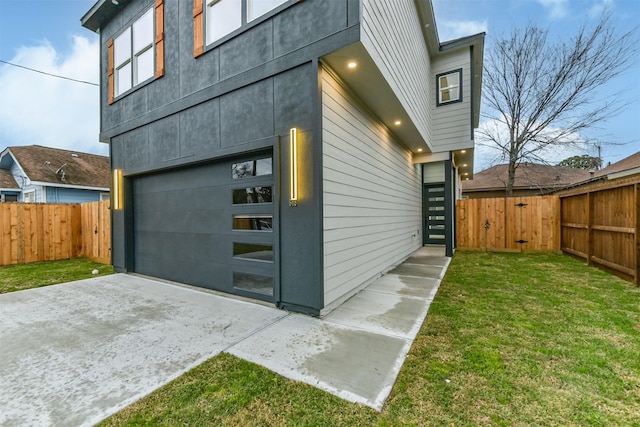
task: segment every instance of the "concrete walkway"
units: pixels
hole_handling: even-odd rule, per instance
[[[266,367],[288,378],[310,384],[348,400],[361,403],[380,411],[391,390],[413,341],[422,324],[448,266],[450,259],[444,256],[444,248],[422,247],[403,263],[350,299],[322,319],[318,319],[293,313],[228,349],[229,353]]]
[[[121,274],[0,295],[0,426],[64,426],[91,425],[127,406],[207,359],[223,351],[262,365],[284,376],[314,385],[344,398],[380,409],[388,395],[448,265],[449,259],[429,248],[422,248],[405,262],[322,319],[312,318],[213,294],[197,289]]]

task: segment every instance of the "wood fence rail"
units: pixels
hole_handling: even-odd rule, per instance
[[[78,204],[0,203],[0,265],[4,265],[81,257],[86,257],[105,264],[110,264],[110,226],[109,201]]]
[[[492,251],[561,251],[583,259],[589,264],[606,269],[640,285],[640,181],[636,180],[575,190],[559,195],[503,198],[467,199],[457,201],[457,248],[470,249]]]
[[[534,251],[560,251],[560,219],[559,198],[555,196],[529,196],[525,197],[464,199],[457,201],[457,247],[463,249],[478,249],[490,251],[507,251],[511,252]]]
[[[618,185],[603,187],[594,187],[579,193],[575,192],[560,196],[561,208],[562,251],[583,259],[590,265],[595,265],[610,270],[640,285],[640,236],[638,232],[640,228],[640,182],[624,182]]]

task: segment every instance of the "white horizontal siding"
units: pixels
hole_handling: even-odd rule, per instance
[[[417,10],[413,0],[362,0],[361,41],[398,98],[426,142],[431,140],[431,108],[430,103],[432,88],[429,82],[430,72],[430,58],[423,35]]]
[[[322,71],[323,134],[323,203],[324,297],[326,306],[357,291],[361,286],[403,260],[421,245],[421,173],[419,165],[413,165],[411,153],[393,140],[390,132],[373,118],[326,69]]]
[[[433,163],[427,163],[423,165],[423,183],[445,183],[445,166],[444,162],[435,162]]]
[[[433,119],[432,130],[432,139],[434,152],[450,151],[452,145],[471,142],[471,82],[470,53],[468,49],[461,49],[441,56],[434,59],[431,64],[432,68],[431,87],[434,94],[432,98]],[[456,70],[462,68],[462,102],[439,106],[436,106],[437,87],[436,76],[441,73]]]

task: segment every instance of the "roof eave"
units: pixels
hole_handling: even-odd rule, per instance
[[[101,28],[108,22],[125,6],[131,1],[129,0],[119,0],[115,1],[109,0],[98,0],[84,16],[80,20],[82,26],[96,33],[99,33]]]

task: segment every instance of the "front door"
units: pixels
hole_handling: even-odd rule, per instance
[[[445,217],[445,183],[427,184],[424,185],[423,194],[424,218],[424,244],[445,245],[445,228],[446,224]]]

